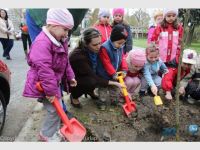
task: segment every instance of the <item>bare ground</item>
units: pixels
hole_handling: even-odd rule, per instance
[[[129,142],[134,141],[149,141],[153,142],[158,141],[176,141],[176,136],[162,136],[162,128],[172,128],[176,126],[176,120],[175,101],[168,103],[165,102],[163,96],[161,96],[163,100],[164,104],[160,107],[155,106],[153,101],[153,97],[146,96],[139,100],[135,101],[137,105],[137,116],[135,112],[129,118],[125,116],[124,112],[121,106],[108,106],[105,111],[99,110],[96,106],[94,100],[90,99],[90,97],[86,98],[83,96],[80,100],[83,105],[83,109],[72,108],[69,99],[69,95],[64,94],[64,99],[67,104],[68,108],[81,123],[86,127],[87,131],[87,135],[83,141],[91,142],[94,141]],[[200,125],[200,118],[199,120],[200,113],[199,106],[187,104],[180,101],[180,134],[179,141],[200,141],[200,135],[199,131],[196,136],[192,135],[188,132],[188,126],[192,124]],[[43,119],[45,115],[45,111],[41,108],[42,109],[34,110],[29,128],[23,136],[19,136],[18,141],[37,141],[37,137]]]

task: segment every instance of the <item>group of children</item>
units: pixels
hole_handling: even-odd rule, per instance
[[[105,33],[99,29],[102,35],[102,43],[97,57],[96,66],[96,74],[104,79],[117,81],[117,72],[122,71],[127,89],[131,98],[138,94],[144,96],[148,90],[154,95],[157,95],[161,87],[166,93],[165,98],[172,101],[172,91],[175,86],[176,80],[178,61],[180,53],[180,44],[182,36],[182,27],[177,22],[177,10],[173,10],[165,9],[163,21],[156,26],[146,50],[128,50],[124,52],[124,47],[129,47],[129,45],[125,46],[130,35],[126,27],[121,22],[113,26],[111,30],[109,25]],[[57,132],[60,125],[60,120],[55,110],[51,104],[51,102],[54,97],[58,97],[61,104],[61,92],[60,83],[62,82],[66,91],[70,86],[75,87],[77,83],[75,76],[68,59],[68,51],[66,38],[69,30],[73,28],[73,17],[67,9],[48,9],[46,22],[47,26],[43,27],[42,31],[33,42],[29,53],[27,59],[30,69],[27,74],[27,78],[23,95],[27,97],[41,98],[45,98],[43,103],[48,113],[45,121],[40,133],[40,138],[44,141],[51,141],[58,134]],[[191,98],[199,100],[199,85],[200,71],[199,58],[194,50],[185,49],[183,53],[181,79],[181,86],[179,90],[180,94],[185,96],[183,98],[193,97]],[[111,104],[118,104],[120,97],[120,89],[115,86],[111,86],[105,87],[99,87],[99,100],[103,100],[102,105],[106,105],[105,100],[106,102],[105,94],[109,93]],[[113,13],[116,23],[119,18],[123,19],[124,9],[114,9]],[[104,11],[99,13],[99,18],[106,20],[106,16],[108,17],[109,12]],[[39,80],[45,92],[42,93],[36,89],[36,84]],[[127,51],[127,56],[124,55]]]

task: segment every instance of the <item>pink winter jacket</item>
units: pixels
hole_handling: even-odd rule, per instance
[[[43,30],[36,38],[34,42],[32,43],[30,51],[28,56],[28,60],[27,60],[30,67],[30,68],[27,74],[27,77],[23,94],[24,97],[40,98],[45,96],[56,96],[59,98],[61,97],[60,84],[62,80],[65,86],[64,89],[68,89],[67,82],[74,78],[75,78],[74,73],[70,65],[68,58],[68,52],[67,41],[62,44],[55,40],[50,34],[47,30]],[[39,80],[44,90],[44,93],[39,92],[36,88],[36,84]]]
[[[183,29],[181,25],[178,26],[178,29],[174,29],[171,24],[168,24],[167,28],[165,29],[159,25],[157,26],[156,27],[151,39],[151,41],[156,42],[159,48],[160,53],[160,57],[163,62],[167,62],[172,60],[177,57],[176,56],[176,55],[180,56],[180,52],[181,42],[180,42],[183,36]]]
[[[151,39],[155,29],[155,26],[151,26],[148,30],[148,34],[147,41],[148,44],[151,43]]]

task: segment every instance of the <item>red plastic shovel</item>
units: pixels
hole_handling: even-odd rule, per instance
[[[56,96],[52,102],[52,104],[55,108],[64,125],[63,126],[60,130],[61,133],[68,141],[73,142],[78,142],[82,141],[86,134],[86,130],[83,125],[82,126],[80,122],[79,124],[79,121],[74,118],[73,118],[69,120],[63,109],[60,104],[58,98],[57,100]],[[41,92],[43,92],[43,90],[39,81],[36,85],[36,88]]]
[[[129,117],[131,113],[136,111],[136,104],[132,101],[131,100],[128,95],[127,89],[124,87],[123,86],[122,91],[123,95],[125,99],[125,103],[126,102],[123,106],[123,108],[125,112],[125,113],[127,116],[128,117]],[[117,72],[118,76],[118,79],[121,85],[125,85],[123,79],[123,77],[122,72]]]

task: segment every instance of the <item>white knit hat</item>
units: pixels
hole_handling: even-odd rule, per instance
[[[73,17],[70,12],[66,9],[54,8],[50,8],[47,13],[47,17],[46,22],[47,24],[60,25],[65,27],[69,29],[72,29],[74,25],[74,22]]]
[[[111,13],[110,13],[109,9],[100,8],[102,9],[99,10],[98,17],[99,18],[100,18],[104,16],[106,16],[110,17]]]
[[[165,8],[163,12],[164,16],[165,17],[168,13],[172,13],[176,14],[177,17],[178,13],[178,9],[171,9]]]
[[[195,50],[187,49],[186,48],[183,52],[183,56],[182,61],[184,63],[191,64],[193,64],[191,65],[196,64],[197,58],[197,54]]]

